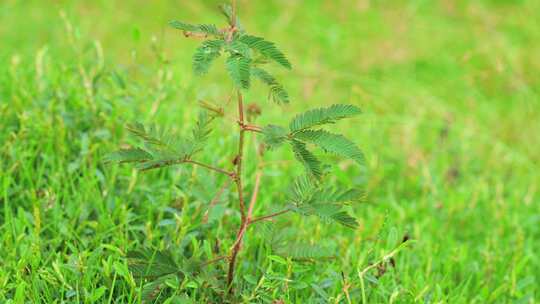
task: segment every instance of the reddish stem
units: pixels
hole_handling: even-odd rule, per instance
[[[262,133],[262,128],[254,125],[243,125],[242,128],[246,131],[250,131],[260,133]]]
[[[235,159],[236,165],[236,171],[235,180],[237,187],[239,199],[239,204],[241,216],[241,224],[234,244],[231,250],[231,255],[229,261],[229,267],[227,276],[228,292],[232,294],[232,285],[234,278],[234,272],[236,263],[236,259],[241,247],[241,242],[247,227],[248,221],[246,217],[245,206],[243,194],[242,175],[242,164],[244,141],[244,119],[243,98],[241,92],[238,90],[238,106],[239,124],[241,127],[239,133],[239,144],[238,153]]]
[[[263,216],[250,220],[249,224],[252,224],[256,222],[264,220],[268,220],[269,219],[286,213],[290,211],[291,210],[287,209],[285,210],[284,210],[274,213],[264,216]]]

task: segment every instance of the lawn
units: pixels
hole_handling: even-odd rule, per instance
[[[250,232],[245,241],[236,276],[236,296],[226,301],[248,303],[536,303],[540,298],[540,24],[540,0],[284,1],[244,1],[239,1],[241,22],[252,33],[275,42],[288,55],[294,70],[273,69],[290,93],[291,104],[279,106],[266,100],[266,89],[257,85],[245,96],[246,102],[258,104],[263,110],[257,124],[285,124],[299,111],[346,102],[362,108],[362,115],[333,125],[360,146],[366,157],[365,169],[338,158],[331,158],[333,181],[365,188],[366,198],[352,207],[360,225],[356,230],[289,213],[276,219],[276,226],[293,240],[316,245],[332,253],[330,258],[298,260],[268,249],[266,225]],[[181,134],[188,133],[199,110],[198,100],[225,104],[233,88],[225,73],[216,68],[203,78],[192,75],[191,56],[198,43],[166,25],[169,19],[224,24],[216,8],[218,1],[28,1],[2,0],[0,7],[0,303],[141,303],[141,285],[128,271],[126,253],[138,248],[187,250],[212,256],[228,251],[240,220],[235,208],[235,187],[225,189],[223,197],[209,215],[209,225],[201,225],[199,219],[223,181],[223,176],[187,166],[140,172],[127,165],[104,164],[105,155],[132,140],[124,126],[131,121],[154,123]],[[265,156],[266,167],[255,213],[262,216],[285,205],[281,194],[303,170],[288,150],[277,150]],[[219,303],[227,300],[196,278],[166,282],[157,301],[169,303]],[[236,124],[226,120],[218,123],[200,159],[227,167],[229,151],[236,148],[237,137],[226,135]],[[246,155],[246,188],[252,190],[255,153]],[[216,282],[227,264],[213,263]],[[245,145],[253,148],[258,139],[250,134]]]

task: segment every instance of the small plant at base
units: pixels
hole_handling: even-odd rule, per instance
[[[209,111],[201,112],[190,137],[184,139],[170,135],[153,127],[146,127],[139,123],[128,126],[127,130],[142,141],[143,145],[113,152],[106,157],[108,162],[135,163],[138,169],[146,170],[184,164],[194,165],[224,175],[236,186],[240,224],[229,252],[217,259],[197,264],[189,260],[186,265],[176,265],[173,258],[162,252],[139,251],[129,254],[131,270],[135,277],[146,279],[159,277],[169,279],[171,275],[186,271],[178,271],[178,267],[197,269],[219,260],[228,260],[226,280],[227,292],[232,293],[238,255],[249,226],[292,212],[306,216],[317,216],[326,221],[334,221],[347,227],[357,228],[357,220],[346,211],[347,204],[360,198],[360,190],[337,190],[324,184],[325,170],[322,163],[310,149],[317,146],[324,152],[348,158],[359,164],[363,165],[363,154],[355,144],[343,136],[325,130],[321,127],[361,113],[356,106],[339,104],[307,111],[294,117],[287,127],[272,125],[261,127],[247,123],[243,91],[250,88],[252,78],[257,79],[269,87],[269,99],[278,104],[289,103],[289,94],[276,78],[263,68],[266,64],[275,63],[287,69],[292,67],[285,55],[273,43],[261,38],[247,34],[238,21],[234,0],[232,6],[224,5],[221,9],[229,24],[222,30],[211,24],[189,24],[177,21],[170,22],[171,26],[182,31],[186,37],[193,37],[205,39],[193,54],[193,70],[196,75],[206,75],[215,59],[226,54],[225,67],[235,87],[238,131],[238,148],[231,157],[234,168],[222,168],[197,161],[194,157],[201,151],[212,130],[211,122],[222,115],[224,110],[205,103],[201,105]],[[258,152],[261,158],[265,150],[270,151],[285,146],[291,147],[295,157],[305,168],[306,174],[297,178],[288,193],[288,205],[282,210],[271,214],[255,217],[253,213],[259,191],[263,166],[258,166],[250,199],[246,200],[244,184],[244,163],[245,137],[248,132],[262,137],[263,143]],[[307,258],[315,258],[320,247],[298,246],[289,250]],[[157,285],[163,281],[156,280],[147,293],[152,294]],[[158,271],[149,269],[156,266]]]

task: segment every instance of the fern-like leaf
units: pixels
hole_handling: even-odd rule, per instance
[[[109,162],[127,163],[132,162],[142,162],[152,160],[152,155],[146,151],[142,149],[138,148],[130,148],[128,149],[123,149],[110,153],[105,157],[104,161],[108,163]]]
[[[295,208],[298,206],[309,203],[312,201],[313,196],[316,192],[318,187],[317,182],[309,175],[303,175],[297,178],[296,178],[294,182],[288,192],[288,199],[291,204],[291,208]]]
[[[322,175],[321,162],[317,159],[315,155],[308,150],[305,144],[294,139],[291,143],[295,157],[303,164],[307,172],[317,179],[319,179]]]
[[[137,147],[117,151],[110,154],[105,157],[105,162],[136,162],[136,168],[140,170],[147,170],[169,166],[183,163],[195,153],[201,150],[201,146],[206,139],[210,131],[208,124],[210,119],[206,116],[202,114],[193,132],[193,137],[189,139],[183,139],[171,133],[151,127],[147,128],[138,122],[127,126],[128,131],[140,139],[143,142]]]
[[[313,127],[325,124],[333,123],[341,119],[351,117],[360,114],[361,112],[359,108],[355,106],[351,105],[340,104],[336,104],[326,108],[313,109],[298,115],[290,122],[289,127],[291,132],[296,132],[304,130]]]
[[[299,260],[310,260],[317,259],[328,258],[333,256],[332,251],[325,247],[317,245],[313,245],[305,243],[287,243],[275,248],[276,253],[281,256],[288,257]]]
[[[362,151],[351,141],[342,135],[336,134],[323,130],[305,130],[300,132],[295,133],[293,137],[298,140],[304,142],[310,142],[322,148],[324,151],[333,153],[356,161],[358,164],[363,165],[364,161],[364,157]]]
[[[270,74],[266,71],[257,67],[251,68],[252,75],[270,87],[270,91],[269,96],[274,102],[278,104],[285,103],[289,103],[289,96],[287,92],[284,88],[275,78],[275,77]]]
[[[250,87],[250,59],[244,57],[242,56],[234,55],[227,58],[226,63],[226,67],[229,74],[235,85],[240,88],[247,89]]]
[[[364,192],[359,189],[351,189],[343,192],[341,191],[337,191],[334,189],[328,188],[320,189],[315,196],[317,202],[326,203],[330,203],[343,204],[352,202],[359,201],[365,196]]]
[[[193,70],[196,75],[203,75],[207,73],[213,61],[219,57],[221,53],[221,50],[224,44],[224,40],[208,40],[203,42],[201,46],[197,48],[193,56]]]
[[[307,203],[297,206],[291,206],[289,209],[305,216],[316,216],[327,222],[334,221],[340,224],[350,228],[356,228],[358,224],[355,218],[351,216],[345,211],[342,210],[343,206],[339,204],[334,204],[320,203],[314,204]]]
[[[155,128],[152,127],[147,130],[141,123],[136,122],[132,124],[129,124],[126,126],[127,130],[135,136],[140,138],[141,139],[147,144],[153,145],[162,146],[166,145],[159,137]]]
[[[251,49],[245,44],[236,39],[227,44],[227,49],[231,54],[232,55],[238,55],[242,56],[246,58],[251,58]]]
[[[287,130],[279,126],[273,125],[269,125],[265,127],[264,127],[262,131],[264,136],[263,141],[269,149],[274,149],[282,145],[287,139]]]
[[[136,169],[143,171],[144,171],[161,168],[182,163],[181,159],[173,158],[168,158],[170,159],[161,158],[163,159],[159,159],[147,161],[139,163],[136,165]]]
[[[193,139],[192,151],[189,152],[190,156],[196,153],[201,151],[204,147],[207,140],[212,130],[210,123],[211,123],[212,119],[206,111],[201,111],[195,126],[192,132],[192,141]]]
[[[220,31],[218,29],[215,25],[211,24],[190,24],[174,20],[176,21],[170,21],[169,24],[171,27],[187,32],[202,34],[209,35],[217,36],[221,35]]]
[[[226,18],[229,25],[231,26],[235,25],[240,31],[243,31],[243,28],[238,17],[236,17],[236,20],[233,20],[233,18],[232,7],[228,4],[223,4],[219,6],[221,12]]]
[[[276,62],[286,68],[291,69],[292,65],[281,51],[276,47],[274,43],[264,40],[263,38],[249,35],[243,35],[239,37],[239,40],[247,45],[251,48],[257,51],[266,57]]]
[[[324,186],[323,183],[318,183],[307,176],[302,176],[296,179],[292,187],[289,191],[288,199],[290,203],[288,209],[305,216],[316,216],[325,221],[333,221],[348,227],[355,228],[358,224],[355,218],[349,215],[344,209],[345,203],[357,200],[358,191],[352,190],[342,192],[336,191],[330,187]]]

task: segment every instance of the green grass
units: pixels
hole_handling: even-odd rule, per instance
[[[293,102],[283,108],[269,104],[258,124],[287,122],[293,114],[311,107],[350,102],[364,109],[361,117],[336,126],[361,146],[367,156],[368,177],[363,176],[349,161],[335,163],[336,179],[350,184],[366,183],[368,200],[354,207],[361,226],[356,231],[292,215],[283,216],[278,222],[299,229],[297,239],[329,247],[337,258],[313,263],[294,263],[269,254],[256,232],[248,235],[236,278],[243,301],[253,303],[276,300],[292,303],[348,303],[347,293],[351,303],[414,303],[535,303],[540,296],[540,207],[540,72],[540,2],[535,0],[433,1],[241,1],[243,24],[254,33],[276,42],[291,58],[293,73],[280,73]],[[208,231],[192,219],[205,208],[222,178],[186,167],[139,174],[127,166],[106,166],[101,161],[104,155],[129,140],[123,126],[130,121],[156,122],[182,132],[194,120],[197,99],[224,101],[232,88],[218,71],[201,80],[191,74],[190,55],[196,45],[165,25],[169,19],[219,22],[213,1],[85,1],[6,1],[0,5],[0,303],[139,303],[139,287],[126,270],[125,252],[136,247],[176,248],[191,244],[194,251],[211,252],[214,246],[227,250],[239,219],[225,198],[210,218],[223,218],[217,228]],[[274,164],[267,169],[256,215],[279,209],[279,194],[301,169],[287,152],[276,152],[267,157]],[[202,159],[225,165],[231,160],[219,157],[234,147],[235,138],[222,138],[217,131]],[[405,234],[415,241],[395,254],[395,264],[377,279],[378,270],[362,271],[394,250]],[[176,294],[190,293],[200,302],[217,301],[195,280],[180,283]],[[264,88],[260,87],[249,93],[246,100],[266,105]],[[68,32],[59,12],[63,11],[73,30]],[[230,128],[232,123],[225,121],[219,128]]]

